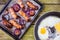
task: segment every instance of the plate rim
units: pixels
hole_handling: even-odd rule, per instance
[[[42,40],[38,37],[38,34],[37,31],[38,31],[38,27],[41,22],[45,18],[49,16],[56,16],[60,18],[60,17],[59,17],[60,15],[59,16],[56,15],[60,14],[60,12],[55,12],[53,11],[53,12],[48,12],[48,13],[43,14],[38,19],[36,22],[34,27],[34,38],[35,38],[35,40]]]

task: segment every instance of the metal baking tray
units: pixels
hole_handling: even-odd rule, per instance
[[[16,13],[18,14],[15,14],[22,18],[25,22],[24,28],[23,29],[19,29],[21,33],[22,34],[16,33],[20,35],[18,36],[14,34],[14,30],[17,28],[13,26],[14,27],[10,29],[6,27],[3,23],[2,19],[3,15],[7,12],[5,12],[7,8],[8,9],[13,6],[13,5],[17,3],[17,1],[15,0],[9,0],[9,1],[5,6],[0,13],[0,25],[1,27],[0,28],[12,37],[16,40],[20,40],[21,38],[30,26],[37,16],[41,11],[43,7],[43,5],[39,2],[36,0],[23,0],[23,3],[28,1],[32,3],[33,3],[34,6],[38,7],[38,9],[34,11],[34,16],[29,16],[30,19],[32,19],[28,22],[26,22],[24,18],[22,17],[24,16],[19,15],[18,12],[14,12]],[[15,20],[15,21],[19,20],[21,22],[18,17],[18,19],[16,19],[12,18],[13,17],[9,14],[11,13],[8,14],[11,18],[10,18],[6,16],[5,17],[10,20]],[[17,22],[18,24],[20,23],[18,22]],[[26,15],[28,16],[27,13]],[[26,6],[27,6],[27,5],[26,4]],[[22,8],[21,7],[21,9],[22,9]],[[24,8],[23,7],[23,9],[24,9]],[[28,9],[27,8],[27,10],[28,10]],[[30,11],[29,10],[29,12],[30,12]],[[19,31],[18,30],[18,32],[19,32]]]

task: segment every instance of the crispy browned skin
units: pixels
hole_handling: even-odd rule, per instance
[[[24,11],[20,10],[19,13],[20,15],[24,17],[26,21],[29,21],[30,19],[26,14]]]
[[[25,7],[22,1],[23,0],[18,0],[18,3],[22,9],[23,8]]]
[[[25,7],[23,3],[19,5],[21,6],[19,7],[24,8]]]
[[[2,21],[4,25],[8,28],[12,28],[12,26],[3,16],[2,19],[4,21]]]
[[[18,17],[16,13],[14,12],[13,8],[9,8],[9,11],[12,16],[12,17],[16,19]]]
[[[23,27],[14,20],[10,20],[9,22],[14,26],[19,29],[23,29],[21,28]]]
[[[27,5],[31,8],[35,9],[36,10],[39,8],[35,6],[32,2],[28,1],[27,0]]]

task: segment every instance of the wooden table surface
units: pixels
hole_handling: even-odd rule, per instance
[[[36,21],[40,16],[41,15],[49,12],[55,11],[60,12],[60,0],[39,0],[44,6],[43,10],[42,11],[41,13],[40,11],[40,15],[39,14],[37,18],[34,22],[34,24],[33,22],[31,26],[22,38],[21,40],[35,40],[34,35],[34,26]],[[12,38],[4,32],[1,30],[0,31],[0,40],[15,40]],[[0,5],[0,10],[1,10],[3,5]]]

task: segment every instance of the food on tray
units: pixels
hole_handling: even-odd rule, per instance
[[[26,14],[26,15],[30,17],[30,9],[27,7],[24,9],[23,10]]]
[[[19,20],[19,24],[23,27],[21,28],[24,28],[26,23],[25,20],[24,21],[21,17]]]
[[[57,32],[60,33],[60,22],[59,22],[54,25],[54,26]]]
[[[34,16],[35,15],[35,11],[33,10],[30,11],[30,16]]]
[[[18,36],[22,33],[21,32],[19,29],[15,29],[14,34]]]
[[[24,11],[29,18],[30,16],[30,11],[28,10],[26,11]]]
[[[10,18],[10,15],[9,17],[8,13],[5,14],[1,16],[3,17],[7,20],[11,19]]]
[[[30,19],[26,14],[24,11],[20,10],[19,13],[20,15],[24,17],[26,21],[29,21]]]
[[[22,1],[23,0],[18,0],[18,2],[17,2],[20,6],[22,8],[26,7],[25,6]]]
[[[27,5],[31,8],[35,9],[36,11],[38,8],[38,6],[35,6],[32,2],[28,1],[27,0]]]
[[[48,32],[47,28],[43,27],[39,27],[38,30],[38,34],[41,40],[47,40],[48,38]]]
[[[20,5],[16,3],[16,5],[15,3],[12,7],[16,13],[17,12],[20,10]]]
[[[4,25],[8,28],[12,28],[12,24],[7,21],[9,20],[6,20],[6,19],[3,15],[2,20],[4,21],[2,21]]]
[[[23,3],[21,3],[20,6],[22,8],[24,8],[25,7]]]
[[[9,0],[9,4],[7,4],[5,9],[4,10],[1,15],[3,17],[1,18],[2,22],[1,22],[4,26],[8,27],[6,28],[9,33],[13,35],[11,36],[14,36],[18,38],[18,37],[21,38],[21,37],[31,24],[35,18],[35,17],[38,13],[39,10],[41,8],[39,4],[32,0],[11,0],[11,3]],[[35,4],[35,5],[34,6],[34,4]],[[18,39],[17,38],[17,40],[18,40]],[[39,8],[39,9],[38,9],[38,8]]]
[[[34,16],[35,14],[35,10],[34,10],[31,8],[26,8],[23,10],[30,18],[30,16]]]
[[[13,8],[10,8],[8,9],[12,17],[15,19],[18,17],[14,11]]]
[[[22,26],[19,24],[14,20],[9,20],[10,23],[18,29],[22,29]]]

